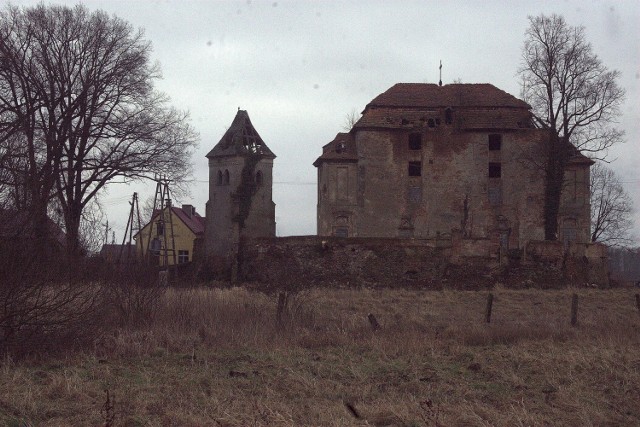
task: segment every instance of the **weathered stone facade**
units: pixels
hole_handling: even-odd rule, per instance
[[[206,205],[205,245],[208,257],[216,257],[226,259],[235,258],[238,242],[243,237],[275,237],[275,205],[272,199],[272,177],[273,161],[276,157],[263,141],[253,126],[246,111],[238,110],[236,117],[218,144],[207,154],[209,169],[209,199]]]
[[[254,283],[260,289],[303,289],[316,286],[414,287],[424,289],[487,289],[499,283],[510,288],[522,288],[531,287],[552,288],[570,285],[578,286],[595,285],[601,287],[608,287],[606,246],[596,244],[573,244],[567,248],[560,242],[545,241],[529,243],[516,255],[513,250],[507,262],[486,255],[487,239],[465,239],[457,241],[387,238],[347,238],[312,236],[299,236],[262,239],[242,239],[239,253],[239,280]]]
[[[487,239],[504,249],[523,248],[528,241],[544,240],[542,208],[544,199],[543,174],[540,166],[546,131],[533,128],[530,105],[488,84],[457,84],[442,86],[427,84],[397,84],[367,104],[361,118],[349,133],[341,133],[331,142],[323,147],[323,153],[314,164],[318,169],[318,236],[394,238],[447,239],[458,234],[465,239]],[[567,181],[563,193],[559,219],[560,241],[588,242],[589,232],[589,159],[576,153],[566,172]]]

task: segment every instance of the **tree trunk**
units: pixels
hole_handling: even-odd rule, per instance
[[[546,167],[544,189],[545,195],[543,212],[544,220],[545,240],[549,240],[553,241],[558,239],[558,219],[562,193],[564,182],[564,174],[566,166],[568,162],[569,153],[568,144],[565,139],[554,134],[551,134],[549,142],[548,159]]]
[[[75,204],[67,205],[67,209],[64,215],[65,221],[66,243],[66,252],[69,262],[78,259],[81,255],[80,235],[79,231],[81,218],[81,209],[76,208]]]

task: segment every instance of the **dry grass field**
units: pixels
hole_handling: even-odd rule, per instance
[[[280,328],[275,326],[276,297],[239,289],[197,289],[170,289],[161,296],[149,322],[97,329],[92,346],[67,352],[63,357],[34,357],[16,361],[7,356],[0,365],[0,422],[9,426],[500,426],[640,426],[640,317],[632,289],[495,290],[491,323],[485,323],[486,292],[391,290],[361,290],[319,289],[302,292],[289,299],[289,314]],[[569,325],[572,293],[579,294],[579,318],[577,327]],[[373,312],[381,327],[373,332],[366,316]]]

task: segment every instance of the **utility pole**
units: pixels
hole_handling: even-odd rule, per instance
[[[171,253],[174,267],[177,263],[176,256],[172,209],[169,186],[170,180],[161,176],[154,179],[157,184],[154,199],[154,203],[151,221],[147,241],[145,258],[148,259],[150,249],[158,250],[158,255],[162,255],[163,265],[166,271],[169,267],[169,254]],[[153,239],[155,243],[152,246],[153,223],[157,216],[156,231],[157,237]],[[162,241],[158,238],[162,236]]]

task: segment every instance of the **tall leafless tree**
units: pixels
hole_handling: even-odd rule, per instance
[[[175,180],[184,179],[190,172],[190,155],[198,137],[189,125],[187,114],[171,107],[167,96],[154,90],[154,83],[160,76],[159,66],[150,63],[151,44],[146,41],[142,30],[135,31],[127,22],[101,11],[89,12],[83,5],[72,8],[40,5],[30,8],[6,7],[0,15],[0,143],[15,135],[25,140],[25,149],[28,161],[27,180],[30,210],[42,216],[51,197],[56,197],[62,211],[69,255],[76,255],[80,247],[79,233],[83,211],[108,183],[118,177],[127,180],[146,178],[161,174]]]
[[[525,100],[531,105],[538,125],[550,132],[544,152],[545,199],[544,206],[545,239],[553,240],[557,239],[559,206],[566,164],[577,151],[589,153],[591,157],[604,157],[608,148],[622,139],[624,133],[614,127],[624,98],[624,90],[618,86],[619,71],[610,71],[592,50],[591,44],[586,41],[584,27],[570,27],[562,17],[557,15],[547,16],[542,15],[535,17],[529,17],[530,25],[526,32],[522,56],[522,65],[519,71],[522,81],[522,92]]]
[[[633,243],[633,238],[630,233],[633,225],[631,215],[633,211],[633,202],[613,170],[597,162],[591,169],[590,181],[591,221],[591,241],[603,243],[612,246],[627,246]]]

